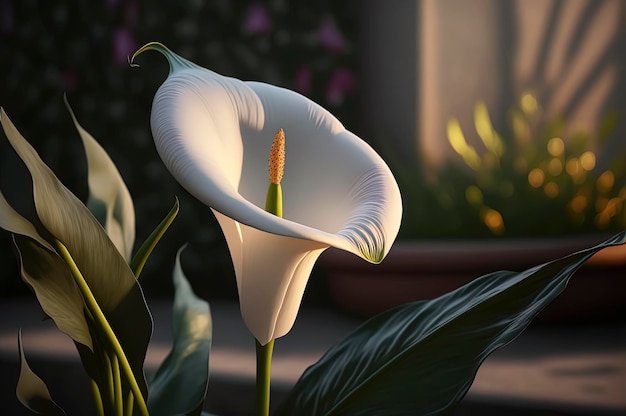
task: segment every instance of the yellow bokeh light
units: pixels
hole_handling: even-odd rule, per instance
[[[548,165],[548,169],[549,173],[553,176],[556,176],[560,175],[563,169],[563,165],[562,161],[558,158],[557,159],[556,157],[551,159]]]
[[[562,139],[558,137],[554,137],[548,141],[547,148],[548,151],[552,156],[557,157],[562,155],[565,147]]]
[[[481,191],[477,186],[473,185],[467,188],[465,193],[466,199],[471,205],[481,205],[483,201],[483,196]]]
[[[485,224],[493,234],[499,235],[504,232],[504,222],[502,217],[500,213],[493,209],[486,209],[483,214],[483,220]]]
[[[555,198],[557,197],[559,193],[559,189],[558,185],[554,182],[550,182],[546,183],[545,187],[544,185],[544,194],[550,198]]]
[[[520,102],[523,111],[528,115],[530,115],[537,111],[538,106],[537,101],[533,94],[528,92],[522,95]]]
[[[603,193],[609,192],[613,186],[615,179],[614,174],[610,171],[604,171],[598,178],[596,182],[596,186],[599,191]]]
[[[612,217],[616,215],[622,211],[623,205],[623,201],[619,198],[613,198],[608,201],[605,211],[608,215]]]
[[[535,168],[528,173],[528,181],[531,186],[535,188],[538,188],[542,186],[545,178],[545,173],[539,168]]]
[[[594,153],[590,151],[588,151],[583,153],[580,157],[580,163],[582,168],[587,171],[590,171],[594,169],[596,162],[596,157]]]
[[[580,213],[586,208],[587,204],[587,200],[586,196],[582,195],[576,195],[572,200],[570,204],[572,211],[576,213]]]
[[[578,158],[571,158],[567,160],[565,168],[567,173],[571,176],[575,176],[579,174],[581,170],[581,168],[580,163]]]

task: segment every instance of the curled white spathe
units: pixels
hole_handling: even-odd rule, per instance
[[[293,325],[307,281],[314,263],[323,250],[331,246],[353,253],[373,263],[378,263],[385,257],[398,233],[402,211],[401,197],[396,181],[384,161],[361,139],[345,129],[341,123],[325,109],[293,91],[258,82],[247,82],[223,76],[185,60],[158,43],[151,43],[140,49],[133,57],[147,49],[155,49],[164,54],[170,63],[170,74],[155,94],[151,115],[151,127],[156,147],[164,163],[178,182],[203,203],[212,208],[225,234],[235,269],[242,316],[249,329],[262,345],[286,334]],[[267,166],[269,151],[275,134],[282,127],[286,137],[286,158],[283,188],[283,219],[263,210],[268,185]]]

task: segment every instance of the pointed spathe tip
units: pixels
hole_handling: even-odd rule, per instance
[[[173,52],[160,42],[153,41],[146,44],[137,50],[128,60],[130,67],[139,67],[139,64],[135,63],[135,58],[142,53],[149,50],[153,50],[161,53],[168,61],[170,68],[170,74],[180,69],[189,68],[195,68],[199,66],[178,55]]]
[[[140,66],[134,62],[135,58],[142,53],[149,50],[155,50],[160,52],[167,57],[167,55],[172,53],[166,46],[159,42],[149,42],[137,50],[129,59],[129,64],[131,67],[136,66]]]

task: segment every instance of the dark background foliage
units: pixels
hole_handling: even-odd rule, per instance
[[[162,295],[170,292],[170,273],[177,248],[189,240],[190,246],[183,255],[183,266],[200,294],[205,297],[234,297],[236,292],[231,263],[223,237],[209,209],[196,201],[176,183],[162,165],[152,143],[149,125],[150,106],[154,93],[167,74],[167,63],[157,54],[144,54],[139,60],[141,68],[130,68],[126,58],[147,41],[159,41],[186,58],[223,74],[247,80],[263,81],[296,90],[331,110],[343,123],[356,129],[357,80],[354,71],[354,35],[353,2],[276,0],[265,2],[219,0],[210,1],[192,0],[114,0],[90,1],[0,0],[0,102],[11,119],[65,184],[84,200],[87,193],[84,153],[62,98],[65,92],[80,122],[104,147],[117,165],[134,199],[137,218],[137,245],[141,243],[169,209],[178,195],[182,211],[146,266],[143,285],[148,294]],[[8,200],[23,213],[33,215],[29,205],[30,179],[5,140],[0,140],[0,186]],[[10,236],[4,231],[0,235],[1,291],[12,294],[24,291],[10,247]],[[310,301],[315,302],[323,295],[314,296],[323,279],[311,286]]]

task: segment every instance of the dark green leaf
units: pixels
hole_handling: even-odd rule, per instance
[[[150,384],[148,407],[152,416],[192,415],[200,415],[206,392],[208,381],[208,365],[212,332],[212,323],[208,303],[196,296],[184,275],[180,263],[181,248],[177,255],[173,278],[175,289],[175,295],[173,311],[173,348],[158,370],[154,379]]]
[[[138,278],[147,260],[152,252],[179,212],[179,201],[176,197],[174,205],[162,221],[158,225],[141,246],[130,263],[130,266],[136,278]]]
[[[563,291],[569,279],[581,264],[602,248],[625,243],[626,233],[622,233],[599,245],[520,273],[505,271],[496,272],[482,277],[450,293],[433,300],[407,304],[382,313],[366,322],[347,338],[332,348],[314,365],[307,369],[277,414],[282,415],[433,415],[450,413],[467,392],[481,363],[492,352],[517,337],[540,311]]]
[[[18,347],[21,361],[19,377],[16,390],[16,394],[19,401],[28,409],[38,414],[53,416],[64,416],[65,412],[52,400],[48,389],[43,380],[34,373],[29,366],[26,360],[22,346],[21,331],[18,335]]]

